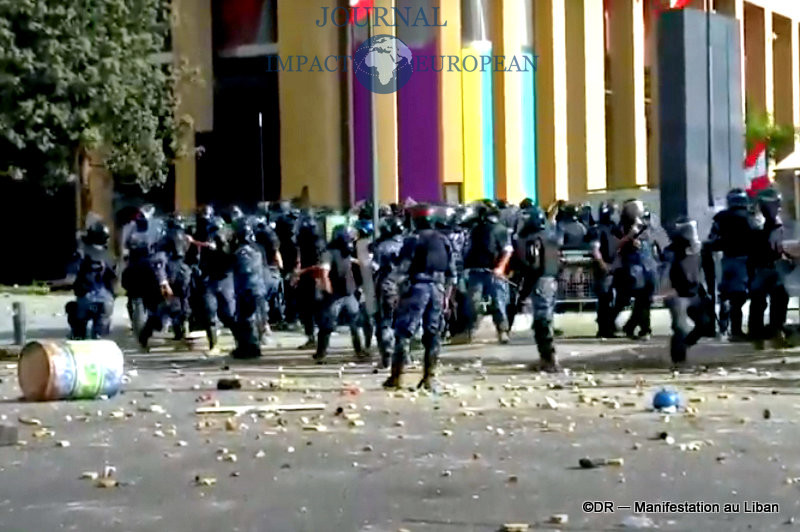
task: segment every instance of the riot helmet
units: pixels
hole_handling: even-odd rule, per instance
[[[745,191],[739,188],[734,188],[727,193],[726,199],[727,207],[730,209],[743,208],[747,208],[749,203],[748,197]]]
[[[630,199],[623,204],[622,213],[622,218],[626,221],[632,222],[642,218],[645,213],[645,208],[643,202],[640,200],[634,199]]]
[[[393,217],[388,217],[382,221],[381,228],[381,236],[386,237],[391,237],[403,234],[404,228],[402,223],[397,217],[391,216]]]
[[[600,203],[598,214],[598,220],[600,224],[605,225],[612,225],[616,223],[615,219],[618,214],[618,210],[617,206],[614,202],[610,201],[604,201]]]
[[[107,246],[110,238],[110,232],[108,227],[100,221],[96,221],[88,228],[84,237],[84,241],[87,245],[91,245],[103,247]]]
[[[431,206],[424,204],[417,204],[410,208],[410,212],[411,220],[415,230],[432,229],[434,222],[434,210]]]
[[[774,188],[772,187],[759,191],[757,198],[759,208],[766,221],[773,222],[773,223],[779,220],[779,216],[781,209],[781,204],[782,198],[780,193]]]
[[[364,219],[362,218],[355,221],[354,227],[358,234],[359,238],[371,238],[374,234],[374,222],[370,219]]]
[[[525,235],[542,231],[546,228],[547,222],[547,216],[543,209],[537,205],[534,205],[522,212],[523,222],[521,233]]]
[[[581,205],[579,216],[579,221],[584,224],[587,228],[591,227],[595,225],[595,221],[593,216],[591,204],[587,202]]]

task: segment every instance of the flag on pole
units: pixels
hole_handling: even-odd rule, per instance
[[[771,184],[767,171],[767,156],[766,143],[762,141],[755,144],[747,154],[744,165],[746,182],[750,184],[747,191],[750,196],[755,196],[759,191],[769,187]]]
[[[350,10],[351,10],[349,22],[352,25],[360,23],[365,19],[369,19],[370,10],[374,9],[374,0],[350,0]]]

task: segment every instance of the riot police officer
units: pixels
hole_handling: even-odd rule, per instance
[[[367,214],[371,217],[372,212],[368,213],[362,213],[361,217],[355,223],[356,239],[353,246],[354,257],[357,261],[357,279],[359,286],[357,297],[359,304],[359,321],[364,337],[364,349],[365,353],[370,350],[375,332],[374,320],[377,312],[376,301],[375,285],[372,273],[372,258],[374,230],[374,221],[363,217]]]
[[[714,309],[701,282],[701,244],[698,237],[696,221],[683,218],[677,221],[673,232],[671,244],[663,251],[669,266],[669,276],[673,292],[665,301],[671,316],[672,335],[670,345],[670,351],[672,362],[677,365],[685,364],[688,348],[696,343],[708,330],[714,319]],[[688,321],[690,318],[694,324],[694,329],[690,328]]]
[[[68,303],[66,307],[67,318],[71,329],[71,338],[80,340],[89,338],[96,339],[109,336],[114,302],[114,287],[116,276],[114,265],[108,253],[109,229],[101,222],[97,221],[90,226],[83,238],[83,245],[77,273],[73,284],[76,301]],[[88,325],[92,321],[91,332]]]
[[[408,276],[409,288],[402,294],[395,321],[395,344],[390,377],[382,384],[386,388],[400,388],[401,377],[409,352],[411,339],[421,322],[423,333],[422,341],[425,351],[423,377],[418,386],[428,389],[434,389],[440,346],[443,315],[446,293],[455,284],[455,268],[450,242],[445,236],[433,229],[434,219],[433,209],[425,205],[418,205],[409,210],[416,233],[406,240],[401,251],[402,262],[400,270]]]
[[[708,239],[704,246],[704,263],[707,271],[706,275],[712,279],[715,267],[713,259],[707,255],[716,252],[722,252],[721,271],[722,277],[719,283],[720,307],[720,314],[719,318],[721,333],[726,333],[730,324],[730,338],[734,341],[744,341],[742,308],[748,297],[749,276],[747,259],[752,245],[755,228],[754,220],[748,210],[749,199],[743,189],[732,189],[727,196],[727,209],[715,215]]]
[[[172,296],[166,272],[166,255],[156,249],[157,235],[146,215],[140,211],[135,218],[135,228],[129,236],[125,246],[128,250],[128,265],[122,276],[122,286],[127,292],[129,311],[133,321],[134,331],[141,346],[146,349],[153,332],[162,328],[163,324],[160,308],[165,299]]]
[[[262,335],[270,332],[269,323],[273,321],[281,322],[284,318],[285,307],[284,290],[282,271],[284,267],[283,260],[280,250],[280,239],[265,216],[260,216],[255,219],[254,241],[262,255],[264,266],[264,297],[260,313]]]
[[[194,305],[192,313],[197,325],[206,331],[210,350],[216,350],[217,340],[217,317],[227,329],[233,330],[235,326],[235,295],[233,277],[233,263],[229,239],[223,220],[215,215],[213,208],[209,206],[203,206],[198,210],[195,231],[190,240],[191,246],[187,261],[194,266],[193,271],[192,300]]]
[[[175,213],[170,216],[166,223],[166,229],[158,247],[166,255],[166,274],[173,296],[167,300],[166,313],[172,323],[174,338],[179,341],[184,338],[186,321],[190,314],[190,304],[191,270],[185,262],[188,244],[185,221],[181,215]]]
[[[772,339],[778,347],[783,347],[784,340],[783,331],[787,315],[788,296],[778,264],[784,258],[783,243],[783,224],[780,217],[781,203],[781,195],[774,189],[770,188],[758,192],[757,203],[764,220],[763,226],[754,233],[754,242],[750,249],[749,260],[753,276],[750,289],[751,293],[749,320],[749,332],[758,347],[762,347],[764,339]],[[764,327],[764,315],[769,297],[770,318],[769,327]]]
[[[598,328],[597,337],[602,338],[612,338],[616,336],[616,326],[614,322],[613,306],[614,302],[613,281],[613,267],[616,261],[618,244],[615,229],[616,225],[615,220],[617,209],[616,203],[603,201],[599,207],[597,224],[593,227],[587,236],[591,243],[593,263],[594,283],[594,289],[597,300],[597,320]]]
[[[296,286],[291,283],[299,261],[297,242],[298,217],[296,212],[292,210],[288,202],[282,201],[270,206],[270,213],[269,222],[275,224],[275,232],[280,242],[279,249],[282,261],[281,274],[283,281],[285,307],[283,312],[281,328],[288,329],[296,324],[298,317]]]
[[[480,305],[484,297],[489,298],[492,312],[492,316],[497,332],[499,343],[506,344],[509,340],[509,325],[506,313],[509,297],[508,281],[504,276],[513,251],[507,228],[499,223],[496,209],[490,204],[479,204],[476,209],[476,222],[470,233],[469,244],[464,260],[464,266],[467,273],[467,289],[471,305],[471,316],[470,332],[474,334],[477,325]]]
[[[360,335],[359,320],[359,305],[355,295],[358,288],[354,274],[354,267],[358,267],[355,257],[352,236],[347,226],[339,226],[333,229],[332,237],[319,270],[324,288],[322,292],[322,307],[319,319],[319,332],[317,340],[317,350],[313,357],[319,363],[326,357],[331,335],[334,331],[341,315],[350,330],[354,350],[357,356],[366,356]]]
[[[380,232],[380,239],[377,243],[373,257],[377,303],[377,316],[376,320],[377,330],[378,346],[381,357],[381,368],[388,368],[394,347],[394,339],[393,328],[396,308],[399,300],[398,273],[400,262],[400,254],[403,244],[403,235],[404,229],[401,222],[398,218],[392,216],[383,220]]]
[[[520,255],[527,269],[526,274],[532,284],[531,297],[533,312],[533,332],[540,357],[539,370],[556,373],[559,369],[556,359],[553,324],[558,288],[557,279],[560,267],[559,250],[563,244],[563,239],[557,227],[547,228],[547,214],[537,205],[529,209],[525,222],[517,236],[517,244]]]
[[[298,268],[293,279],[296,284],[295,296],[298,302],[298,313],[308,341],[299,347],[301,349],[317,349],[317,344],[315,330],[315,325],[321,309],[323,298],[319,283],[320,279],[319,275],[326,244],[317,222],[312,212],[306,212],[301,217],[297,235],[297,242]]]
[[[260,326],[261,312],[265,295],[264,280],[264,266],[262,253],[257,247],[251,223],[244,217],[240,217],[234,223],[234,254],[233,277],[236,300],[236,313],[235,326],[233,330],[236,347],[231,354],[235,358],[254,358],[261,356],[260,345],[261,341]]]
[[[623,328],[626,335],[632,339],[649,340],[651,332],[650,314],[655,287],[655,277],[657,270],[657,264],[653,252],[652,238],[649,232],[649,225],[644,221],[645,211],[643,203],[638,200],[628,200],[623,205],[618,235],[618,253],[620,260],[620,267],[614,272],[615,303],[613,315],[615,319],[626,308],[632,297],[634,301],[630,318]]]

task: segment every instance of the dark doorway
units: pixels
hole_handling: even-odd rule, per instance
[[[248,58],[216,58],[215,69],[214,129],[212,135],[203,135],[197,139],[204,151],[198,160],[198,183],[197,198],[199,203],[210,203],[221,207],[235,203],[247,207],[253,207],[261,200],[277,200],[281,196],[279,99],[277,72],[268,72],[268,56]],[[259,126],[259,112],[261,116],[261,126]],[[262,159],[263,163],[263,183],[262,178]]]

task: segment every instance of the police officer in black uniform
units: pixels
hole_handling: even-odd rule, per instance
[[[297,232],[298,226],[298,217],[296,212],[292,210],[289,202],[280,202],[270,206],[270,213],[269,222],[275,224],[275,232],[280,242],[279,249],[282,261],[281,274],[283,281],[283,297],[285,304],[282,321],[279,328],[288,329],[296,324],[298,317],[296,285],[291,282],[294,277],[295,271],[298,266]]]
[[[122,275],[122,284],[126,291],[131,314],[134,320],[134,331],[141,346],[146,349],[153,332],[162,328],[163,324],[161,309],[162,303],[173,295],[166,275],[166,255],[157,249],[158,237],[147,216],[140,211],[135,220],[135,229],[128,237],[126,247],[129,251],[128,266]]]
[[[109,231],[106,225],[98,221],[90,226],[83,237],[83,244],[78,268],[73,287],[77,300],[66,305],[67,317],[71,330],[71,337],[78,340],[103,338],[109,336],[114,303],[114,286],[116,279],[115,267],[108,252]],[[91,331],[88,324],[92,322]]]
[[[474,333],[478,323],[479,307],[484,297],[489,297],[493,319],[497,332],[499,343],[506,344],[509,340],[509,329],[508,318],[506,314],[509,297],[508,281],[505,276],[507,267],[513,252],[508,229],[499,223],[497,210],[489,203],[478,205],[476,211],[476,222],[470,233],[469,244],[464,260],[464,266],[467,273],[467,289],[471,304],[471,316],[470,332]]]
[[[165,313],[171,321],[175,340],[180,340],[184,338],[185,332],[185,325],[191,311],[190,306],[191,269],[185,262],[186,254],[189,246],[187,237],[185,220],[180,214],[174,213],[166,220],[165,232],[159,244],[159,250],[166,255],[166,273],[172,295],[167,302]]]
[[[755,231],[753,244],[750,249],[749,260],[752,273],[750,310],[749,317],[749,333],[758,348],[763,347],[763,341],[771,338],[777,347],[783,347],[785,341],[783,329],[786,321],[788,298],[779,264],[784,257],[783,243],[784,237],[783,224],[780,217],[781,203],[781,195],[774,189],[770,188],[759,192],[757,202],[761,214],[764,220],[763,226]],[[767,304],[769,298],[770,318],[769,325],[764,327],[764,314]]]
[[[384,219],[381,226],[380,237],[373,254],[373,265],[377,302],[377,316],[376,320],[377,330],[378,346],[381,357],[381,368],[389,367],[394,346],[394,326],[395,312],[399,301],[398,270],[400,263],[400,254],[404,240],[403,234],[404,230],[402,223],[397,217],[391,216]]]
[[[701,282],[702,274],[701,244],[698,237],[696,221],[683,218],[677,221],[674,228],[671,243],[663,252],[669,267],[669,276],[673,292],[665,302],[670,312],[673,335],[671,339],[670,350],[672,362],[676,365],[683,365],[686,361],[688,348],[696,344],[714,322],[714,310],[707,293]],[[689,318],[694,324],[694,328],[689,327]]]
[[[355,296],[358,288],[354,274],[354,268],[358,267],[355,257],[352,234],[347,226],[337,226],[333,231],[332,236],[320,268],[323,289],[322,294],[322,307],[319,319],[319,332],[317,340],[317,350],[313,357],[319,363],[326,357],[331,335],[338,324],[340,316],[344,315],[344,321],[350,330],[354,350],[357,356],[367,356],[363,349],[359,325],[359,303]]]
[[[713,259],[709,260],[708,255],[715,252],[722,252],[721,271],[722,277],[719,283],[720,307],[719,318],[721,333],[725,335],[730,324],[730,338],[733,342],[746,340],[743,330],[743,315],[742,308],[747,299],[749,283],[748,259],[755,232],[755,223],[748,209],[749,202],[746,192],[741,189],[732,189],[727,196],[727,208],[715,215],[712,227],[703,251],[706,257],[705,263],[713,268]]]
[[[382,384],[386,388],[399,388],[406,359],[409,353],[411,339],[421,323],[424,332],[422,340],[425,351],[423,377],[418,386],[428,389],[434,389],[443,322],[443,309],[447,292],[455,282],[455,268],[450,241],[434,229],[433,208],[419,204],[410,211],[416,233],[405,241],[401,254],[402,260],[401,271],[408,275],[409,288],[402,294],[398,308],[395,323],[395,344],[390,377]]]
[[[233,259],[230,249],[230,244],[223,220],[215,215],[213,208],[209,206],[203,206],[198,210],[195,231],[190,240],[192,246],[187,257],[187,262],[193,266],[192,300],[194,304],[192,311],[198,326],[207,332],[210,350],[215,351],[217,343],[217,318],[230,330],[235,329],[235,294],[233,278]]]
[[[587,236],[591,243],[593,263],[594,289],[597,300],[597,320],[598,328],[597,337],[602,338],[612,338],[616,336],[616,328],[613,310],[614,301],[613,282],[613,267],[616,261],[618,244],[615,229],[616,225],[615,221],[617,206],[612,202],[603,201],[599,207],[597,224],[592,228]]]
[[[301,215],[297,236],[297,249],[298,263],[293,282],[296,282],[295,296],[297,300],[299,317],[303,325],[307,340],[305,344],[301,345],[299,349],[317,349],[317,344],[315,330],[315,324],[322,308],[323,296],[320,285],[320,269],[323,263],[323,256],[326,246],[324,238],[317,222],[312,212],[308,211]]]
[[[642,202],[638,200],[627,200],[623,206],[618,234],[619,239],[618,252],[620,259],[620,267],[614,272],[615,303],[614,310],[614,320],[626,308],[632,297],[634,301],[630,318],[623,328],[626,335],[632,339],[649,340],[651,332],[650,316],[653,296],[655,291],[655,277],[657,270],[657,264],[654,255],[652,238],[649,232],[649,226],[644,219],[646,211]]]
[[[269,323],[275,321],[279,322],[283,321],[285,306],[282,272],[284,267],[280,247],[280,239],[266,217],[262,215],[255,219],[254,238],[255,243],[261,253],[264,265],[264,297],[261,303],[260,316],[261,323],[260,328],[262,334],[269,334],[270,330]]]
[[[533,206],[528,211],[525,222],[516,237],[518,252],[527,268],[525,275],[532,287],[531,296],[533,311],[533,331],[540,357],[539,370],[556,373],[559,369],[556,359],[553,325],[558,287],[557,279],[560,267],[559,250],[564,243],[558,227],[548,228],[547,217],[544,211],[538,206]]]
[[[261,310],[264,306],[265,291],[264,284],[264,263],[262,253],[255,242],[255,237],[251,223],[243,216],[234,221],[234,253],[233,276],[236,299],[236,321],[233,330],[236,347],[231,354],[235,358],[255,358],[261,355],[260,345],[261,341]]]

